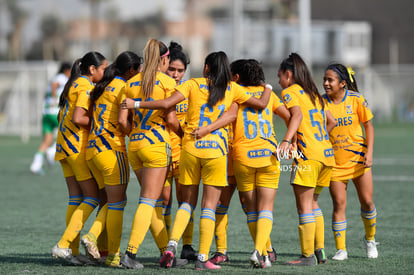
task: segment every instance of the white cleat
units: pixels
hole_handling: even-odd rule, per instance
[[[341,261],[348,259],[348,255],[346,250],[339,249],[339,251],[338,249],[336,253],[332,258],[332,260],[336,260]]]
[[[376,240],[370,241],[366,240],[365,235],[363,239],[365,245],[367,257],[370,258],[374,259],[378,257],[378,252],[376,246],[380,243],[376,242],[374,241]]]
[[[77,259],[77,258],[72,255],[72,250],[69,248],[59,248],[57,244],[52,248],[52,255],[54,258],[58,258],[64,260],[64,261],[73,265],[82,265],[84,264]]]

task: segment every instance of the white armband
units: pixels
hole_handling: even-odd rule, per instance
[[[135,101],[134,106],[137,110],[140,106],[140,101]]]
[[[273,90],[272,86],[270,84],[266,84],[265,87],[266,88],[270,88],[268,89]]]

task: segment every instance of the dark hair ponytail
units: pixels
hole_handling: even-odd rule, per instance
[[[221,52],[214,52],[208,55],[205,60],[205,64],[209,68],[207,73],[209,92],[208,105],[212,106],[216,105],[216,103],[224,98],[228,86],[231,80],[231,74],[230,70],[229,63],[227,56],[224,52],[220,51]]]
[[[138,70],[139,66],[141,65],[143,61],[141,57],[134,53],[130,51],[125,51],[118,55],[115,61],[105,69],[104,75],[102,79],[97,83],[91,96],[91,103],[95,102],[103,93],[107,85],[117,76],[124,77],[125,73],[131,69]]]
[[[170,63],[176,60],[180,60],[184,65],[184,69],[186,70],[187,69],[187,65],[190,64],[190,60],[182,50],[182,46],[179,44],[175,42],[171,41],[169,47],[168,46],[170,53]]]
[[[340,82],[345,81],[346,83],[346,88],[349,90],[356,91],[354,92],[359,92],[357,85],[356,79],[353,75],[349,75],[349,71],[348,70],[344,65],[337,63],[336,64],[332,64],[327,67],[326,70],[331,70],[336,73]]]
[[[284,73],[288,70],[292,72],[293,76],[294,83],[300,85],[309,96],[314,106],[317,99],[324,109],[324,101],[317,88],[305,63],[301,57],[296,53],[291,53],[287,59],[283,60],[280,65],[279,70]]]
[[[89,52],[81,58],[76,60],[72,66],[70,77],[65,85],[62,93],[59,99],[59,107],[64,109],[66,99],[70,88],[72,84],[79,76],[84,75],[90,75],[89,67],[93,65],[97,68],[101,65],[105,59],[103,55],[98,52]]]
[[[258,86],[264,83],[265,79],[263,70],[258,61],[254,59],[240,59],[231,63],[230,66],[232,75],[239,74],[239,84],[246,86]]]

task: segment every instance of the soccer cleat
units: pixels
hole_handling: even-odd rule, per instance
[[[348,259],[348,255],[346,250],[338,249],[340,250],[337,250],[335,254],[332,258],[332,260],[338,260],[340,261]]]
[[[367,257],[370,258],[377,258],[378,256],[378,252],[376,247],[379,243],[374,240],[370,241],[366,240],[365,235],[363,239],[365,245]]]
[[[226,252],[225,254],[224,254],[220,252],[215,252],[214,251],[213,256],[209,261],[214,264],[227,263],[229,262],[229,258]]]
[[[272,251],[267,251],[268,253],[269,259],[271,262],[275,262],[277,259],[277,255],[276,251],[272,246]]]
[[[264,258],[264,268],[268,268],[272,267],[272,265],[269,255],[263,256]]]
[[[256,248],[250,257],[250,261],[251,267],[256,268],[265,268],[264,258],[262,257],[258,251]]]
[[[120,262],[121,258],[121,255],[119,254],[110,254],[112,255],[108,255],[105,261],[105,265],[110,267],[123,268],[123,264],[122,266]]]
[[[316,250],[315,249],[315,254],[318,264],[326,263],[327,262],[327,258],[325,252],[323,248],[321,248]]]
[[[131,258],[126,254],[125,254],[121,257],[120,261],[120,265],[125,268],[130,269],[142,269],[144,266],[140,263],[136,261],[137,260]]]
[[[197,261],[195,263],[195,269],[198,270],[208,270],[221,269],[221,266],[213,264],[213,263],[208,260],[204,262],[197,259]]]
[[[176,252],[176,248],[172,245],[168,245],[165,251],[160,260],[160,266],[166,268],[171,268],[173,265],[174,260]]]
[[[96,238],[93,234],[89,233],[85,234],[87,235],[82,236],[81,241],[81,243],[85,250],[85,253],[91,260],[100,261],[100,255],[99,250],[97,246],[97,242]]]
[[[75,265],[83,265],[83,263],[81,262],[72,255],[72,250],[69,248],[59,248],[57,244],[52,248],[52,257],[61,259],[70,264]]]
[[[317,261],[315,256],[314,254],[310,255],[312,256],[306,257],[302,255],[299,259],[291,261],[285,262],[286,265],[299,266],[315,266],[317,265]]]
[[[80,254],[76,256],[73,256],[78,260],[84,265],[97,265],[97,263],[91,260],[86,256],[82,254]]]
[[[185,259],[194,261],[197,260],[197,254],[194,249],[193,249],[191,245],[183,245],[180,257],[181,259]]]

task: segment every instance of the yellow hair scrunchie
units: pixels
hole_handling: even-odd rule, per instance
[[[355,75],[355,73],[352,69],[351,67],[347,67],[348,74],[350,79],[352,83],[354,82],[354,78],[351,76]]]

